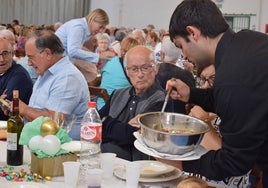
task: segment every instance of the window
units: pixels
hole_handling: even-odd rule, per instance
[[[256,30],[249,24],[251,24],[251,20],[252,16],[257,16],[253,14],[224,14],[224,16],[228,23],[231,28],[236,32],[237,32],[243,29],[247,29]]]

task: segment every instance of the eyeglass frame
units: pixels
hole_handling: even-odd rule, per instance
[[[1,55],[3,59],[4,59],[8,58],[11,53],[11,51],[3,51],[0,55],[0,57]]]
[[[151,64],[147,65],[146,64],[141,66],[141,67],[134,66],[132,67],[126,67],[126,71],[131,74],[136,74],[140,71],[139,70],[143,73],[149,73],[152,69],[153,68],[156,66],[155,63],[149,63]]]
[[[199,85],[201,86],[205,84],[207,81],[208,83],[211,87],[212,87],[214,83],[215,78],[215,74],[208,77],[208,78],[201,76],[197,77]]]

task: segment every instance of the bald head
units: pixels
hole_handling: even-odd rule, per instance
[[[135,91],[137,95],[141,94],[145,92],[153,85],[155,81],[155,77],[157,73],[157,66],[154,60],[154,55],[153,51],[143,45],[139,45],[132,48],[127,52],[124,61],[125,59],[126,65],[126,70],[127,74],[130,79],[131,82],[135,89]]]
[[[132,63],[135,59],[139,59],[143,61],[150,62],[154,61],[154,55],[153,51],[146,47],[147,46],[141,45],[137,45],[139,46],[136,46],[132,48],[127,52],[125,57],[125,61],[127,64],[128,67],[130,63],[131,65]]]

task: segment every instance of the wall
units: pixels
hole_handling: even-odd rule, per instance
[[[117,27],[122,26],[133,28],[143,28],[150,24],[154,24],[158,29],[163,28],[168,29],[169,22],[171,15],[176,7],[182,0],[0,0],[0,22],[5,23],[10,23],[13,19],[17,19],[21,21],[21,23],[28,24],[39,24],[37,25],[45,24],[50,25],[57,21],[65,22],[70,19],[80,17],[87,15],[90,9],[101,8],[105,9],[108,13],[110,17],[110,25],[117,26]],[[256,16],[252,17],[251,28],[259,31],[264,32],[265,26],[268,22],[268,11],[266,10],[268,6],[268,0],[214,0],[218,2],[223,2],[221,9],[223,13],[234,13],[238,14],[242,13],[251,14],[256,14]]]
[[[70,19],[78,17],[82,17],[89,12],[89,7],[88,0],[0,0],[0,22],[5,23],[11,23],[13,19],[18,19],[21,23],[26,24],[30,24],[43,25],[41,24],[51,25],[58,21],[64,22]]]
[[[101,7],[107,11],[111,19],[110,24],[118,27],[123,26],[133,28],[143,28],[150,24],[154,24],[158,29],[163,28],[167,29],[168,27],[170,18],[174,10],[181,0],[121,0],[114,0],[110,1],[104,0],[91,0],[91,8],[93,9],[99,7]],[[268,0],[221,0],[222,4],[221,10],[223,13],[234,14],[257,14],[251,17],[251,29],[257,30],[263,32],[266,23],[268,23],[268,11],[264,11],[264,7],[268,7]]]

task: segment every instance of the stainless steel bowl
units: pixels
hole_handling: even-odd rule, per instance
[[[210,129],[207,123],[203,121],[193,117],[187,115],[175,113],[159,112],[149,112],[151,113],[140,114],[142,115],[137,119],[141,126],[141,134],[144,141],[147,146],[157,151],[162,153],[173,154],[183,154],[188,152],[194,149],[198,145],[199,145],[204,134]]]

